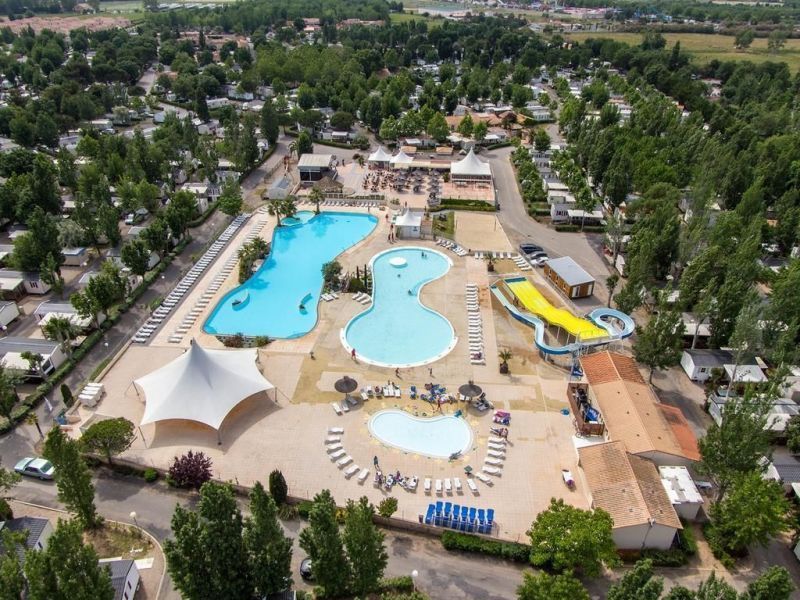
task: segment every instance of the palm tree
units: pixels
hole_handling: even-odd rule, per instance
[[[509,348],[505,348],[498,352],[498,356],[501,361],[500,368],[500,372],[506,375],[509,371],[508,361],[514,356]]]
[[[320,214],[320,203],[324,198],[324,194],[321,189],[315,186],[311,190],[309,197],[310,201],[314,202],[316,206],[315,210],[315,214]]]
[[[298,142],[294,141],[289,144],[289,158],[291,159],[292,156],[296,153],[297,147],[297,143]]]
[[[4,363],[0,362],[0,414],[9,417],[14,406],[20,400],[16,388],[23,380],[20,372],[14,369],[10,369],[5,367]]]
[[[614,292],[619,281],[619,276],[617,273],[613,273],[608,277],[606,278],[605,282],[608,292],[607,307],[611,308],[610,307],[611,303]]]
[[[68,356],[72,355],[72,348],[71,341],[78,336],[79,330],[68,317],[55,316],[49,320],[44,326],[42,330],[46,338],[53,341],[57,341]]]
[[[38,417],[34,411],[30,411],[25,419],[27,424],[35,426],[41,438],[45,438],[40,425]]]
[[[20,354],[21,358],[29,363],[30,370],[43,379],[45,378],[44,372],[42,367],[44,362],[44,358],[41,354],[28,351],[25,351]]]

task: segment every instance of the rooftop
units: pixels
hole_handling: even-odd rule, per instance
[[[561,258],[552,259],[547,262],[548,268],[555,272],[566,284],[571,286],[594,282],[594,278],[579,265],[570,257],[559,257]]]
[[[691,503],[703,503],[703,498],[695,484],[687,468],[682,466],[661,466],[659,470],[663,486],[667,493],[673,505]]]
[[[321,168],[329,168],[333,160],[333,156],[330,154],[303,154],[298,161],[298,167]]]
[[[60,345],[56,342],[42,339],[18,337],[5,337],[0,339],[0,356],[10,353],[21,353],[26,351],[37,352],[46,356],[52,353]]]
[[[661,478],[655,466],[649,461],[626,452],[623,442],[608,442],[579,448],[580,463],[584,471],[592,498],[594,507],[603,509],[609,513],[613,519],[615,528],[626,527],[648,523],[652,520],[659,524],[678,529],[682,528],[680,521],[664,488],[661,483]]]
[[[732,359],[732,355],[729,351],[710,349],[687,349],[683,351],[689,355],[696,366],[703,367],[709,367],[714,368],[721,367]]]
[[[12,532],[27,532],[28,534],[24,549],[21,545],[16,547],[16,552],[20,560],[24,559],[25,550],[34,548],[41,537],[43,532],[49,523],[48,519],[33,517],[20,517],[0,522],[0,531],[5,530]],[[4,554],[5,550],[0,543],[0,555]]]

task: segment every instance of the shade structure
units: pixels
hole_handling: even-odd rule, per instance
[[[334,386],[337,391],[341,393],[348,394],[354,391],[359,386],[356,380],[346,375],[335,382]]]
[[[381,145],[375,152],[371,153],[368,158],[368,162],[388,163],[392,157],[388,152],[387,153]]]
[[[459,393],[464,396],[470,398],[477,397],[481,395],[483,391],[481,387],[477,385],[470,381],[469,383],[461,385],[459,388]]]
[[[469,152],[461,161],[452,163],[450,168],[451,174],[466,176],[481,176],[486,177],[491,176],[491,169],[489,164],[478,159],[471,148]]]
[[[413,162],[413,158],[407,155],[404,151],[400,150],[398,154],[391,157],[390,162],[391,164],[396,165],[410,164]]]
[[[219,430],[227,414],[243,400],[259,392],[275,388],[261,373],[256,364],[257,349],[233,350],[204,349],[195,341],[184,354],[155,371],[134,381],[135,385],[144,392],[146,405],[141,424],[147,424],[170,419],[179,419],[199,422]]]

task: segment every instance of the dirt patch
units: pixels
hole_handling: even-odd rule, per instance
[[[99,557],[104,558],[118,557],[135,560],[148,557],[153,554],[153,542],[139,530],[125,525],[112,523],[105,523],[102,528],[84,533],[84,541],[93,546]]]

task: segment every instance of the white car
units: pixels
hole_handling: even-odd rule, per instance
[[[18,462],[14,468],[16,472],[25,475],[38,478],[42,480],[52,480],[54,473],[54,467],[50,462],[45,459],[41,458],[26,457]]]

